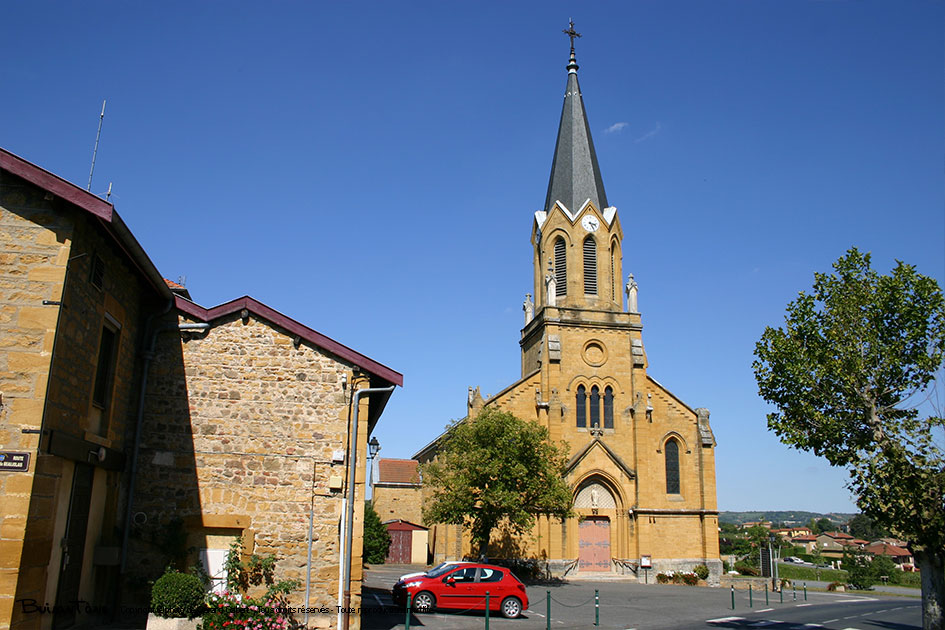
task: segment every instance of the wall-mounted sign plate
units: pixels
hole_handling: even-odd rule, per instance
[[[10,452],[4,451],[0,453],[0,471],[15,472],[24,472],[29,470],[29,464],[30,454],[23,452]]]

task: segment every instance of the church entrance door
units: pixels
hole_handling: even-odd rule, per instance
[[[580,536],[579,547],[579,571],[598,572],[607,572],[611,570],[610,562],[611,558],[610,549],[610,521],[607,517],[595,516],[589,516],[580,522],[579,531]]]

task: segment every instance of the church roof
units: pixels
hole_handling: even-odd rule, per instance
[[[589,127],[577,76],[578,67],[572,44],[566,89],[544,211],[551,211],[556,201],[560,201],[572,213],[576,214],[588,199],[600,210],[608,207],[600,170]]]

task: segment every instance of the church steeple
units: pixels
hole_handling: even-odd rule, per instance
[[[608,206],[598,163],[584,107],[577,76],[578,66],[574,49],[574,38],[581,35],[574,30],[573,21],[565,32],[571,39],[571,47],[566,90],[544,210],[549,212],[556,201],[560,201],[572,213],[577,213],[588,199],[601,211]]]

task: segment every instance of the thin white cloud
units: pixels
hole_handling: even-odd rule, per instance
[[[639,143],[649,139],[655,136],[660,132],[662,127],[661,123],[657,122],[651,129],[641,136],[634,141],[635,143]]]
[[[605,129],[605,133],[614,133],[622,131],[625,127],[629,126],[627,122],[618,122]]]

